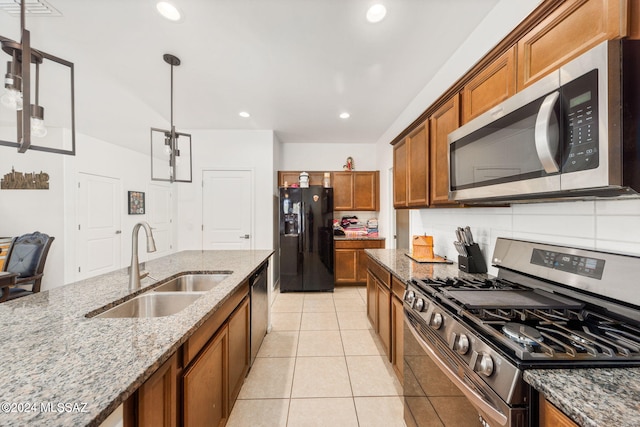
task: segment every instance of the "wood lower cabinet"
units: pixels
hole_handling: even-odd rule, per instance
[[[378,310],[377,301],[377,282],[374,275],[368,271],[367,274],[367,299],[366,303],[367,307],[367,315],[372,326],[374,331],[378,331],[378,318],[377,314]]]
[[[212,426],[220,426],[225,424],[229,413],[227,397],[228,389],[228,327],[224,326],[206,346],[191,366],[185,373],[183,379],[183,425],[187,427]]]
[[[481,114],[513,95],[516,90],[516,47],[514,46],[506,52],[471,79],[464,87],[462,93],[463,108],[462,109],[462,123],[466,123]]]
[[[124,412],[124,427],[171,427],[179,425],[190,426],[220,426],[224,425],[236,400],[249,368],[250,358],[250,313],[249,284],[247,280],[228,298],[226,302],[193,333],[177,352],[154,373],[125,403]]]
[[[332,181],[334,204],[334,211],[379,211],[379,171],[360,171],[358,172],[333,172]]]
[[[228,323],[229,333],[229,361],[228,365],[229,379],[229,401],[228,405],[229,411],[231,411],[239,393],[249,369],[250,361],[250,302],[248,297],[246,297],[230,318]]]
[[[539,404],[539,427],[577,427],[579,426],[557,408],[546,400],[543,395],[540,395]]]
[[[376,280],[377,286],[377,315],[378,319],[377,326],[377,331],[382,343],[388,357],[391,361],[391,294],[389,288],[384,283]]]
[[[179,374],[177,353],[170,357],[138,390],[125,404],[125,425],[144,427],[174,427],[178,425],[177,412],[178,380]]]
[[[367,281],[367,256],[364,249],[377,249],[384,248],[386,240],[380,239],[374,240],[334,240],[334,281],[335,285],[346,284],[352,285],[357,284],[365,284]]]
[[[431,131],[430,144],[430,205],[446,205],[455,204],[455,201],[449,199],[449,170],[448,155],[449,149],[448,134],[458,128],[460,124],[459,99],[459,95],[456,94],[441,106],[430,118],[430,127]]]
[[[526,34],[518,41],[517,50],[517,90],[519,91],[603,41],[626,36],[629,30],[630,18],[628,14],[628,0],[572,0],[566,2]]]
[[[394,370],[401,383],[403,383],[404,377],[404,320],[403,301],[404,291],[406,287],[401,281],[392,275],[391,281],[392,285],[391,308],[391,362]]]

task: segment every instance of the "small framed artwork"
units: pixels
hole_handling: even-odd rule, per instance
[[[141,214],[145,214],[145,193],[137,191],[128,191],[128,214],[130,215]]]

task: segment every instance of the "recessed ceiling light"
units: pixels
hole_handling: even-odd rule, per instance
[[[242,111],[242,112],[239,113],[239,116],[245,118],[249,118],[250,116],[251,115],[247,112]]]
[[[366,16],[367,20],[372,23],[376,23],[381,21],[385,17],[386,13],[386,9],[384,5],[380,4],[375,4],[368,9]]]
[[[342,119],[347,119],[351,116],[350,115],[348,112],[344,112],[339,115],[339,117]]]
[[[175,6],[168,2],[162,1],[157,3],[156,7],[158,12],[164,17],[169,20],[173,21],[177,21],[181,19],[181,14],[179,10]]]

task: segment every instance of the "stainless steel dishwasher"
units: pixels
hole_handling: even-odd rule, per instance
[[[268,325],[268,307],[267,272],[268,262],[266,262],[251,276],[250,285],[250,316],[251,338],[250,355],[251,353],[251,366],[252,366],[266,333]]]

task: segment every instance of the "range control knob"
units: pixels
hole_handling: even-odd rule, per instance
[[[454,347],[455,351],[462,355],[466,354],[469,350],[469,341],[468,337],[464,334],[461,334],[454,343]]]
[[[435,313],[432,317],[430,322],[430,326],[434,329],[438,329],[442,326],[443,322],[443,318],[441,314],[439,313]]]
[[[487,377],[489,377],[493,372],[494,368],[494,364],[492,359],[490,355],[486,353],[479,353],[478,367],[477,372]]]
[[[425,303],[424,299],[420,298],[418,298],[415,302],[415,303],[414,307],[416,311],[421,312],[423,311],[425,307]]]
[[[405,294],[404,300],[411,305],[412,305],[415,298],[415,293],[412,291],[407,290]]]

